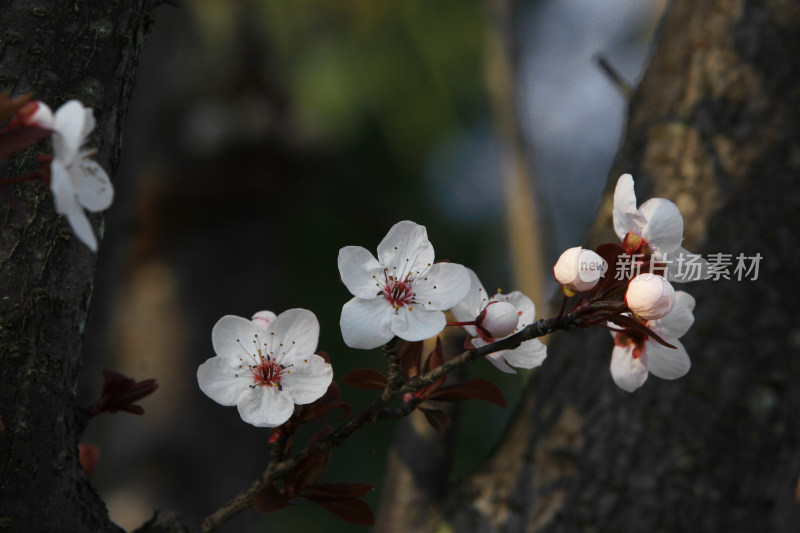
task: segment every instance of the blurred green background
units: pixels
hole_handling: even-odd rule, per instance
[[[212,355],[210,329],[222,315],[302,307],[315,311],[322,325],[320,349],[329,353],[338,379],[355,367],[385,368],[381,353],[347,349],[337,328],[341,307],[351,296],[338,279],[336,259],[340,247],[357,244],[373,251],[394,222],[409,219],[426,226],[437,257],[473,267],[488,288],[520,289],[509,242],[541,233],[543,242],[534,252],[545,273],[561,249],[578,244],[594,210],[619,138],[625,105],[622,93],[602,76],[591,57],[602,51],[632,82],[643,64],[662,2],[614,0],[512,3],[505,26],[491,22],[497,2],[472,0],[402,1],[337,0],[260,1],[186,0],[181,9],[162,6],[144,51],[126,127],[114,205],[107,215],[86,339],[86,362],[80,395],[88,403],[99,394],[102,368],[115,369],[138,379],[156,377],[162,387],[144,402],[146,416],[105,416],[93,422],[84,439],[99,445],[102,454],[93,478],[115,521],[129,529],[143,523],[155,508],[179,508],[193,527],[252,481],[267,464],[269,431],[243,424],[234,408],[221,407],[198,391],[195,368]],[[365,429],[335,453],[324,481],[372,481],[378,489],[366,498],[376,512],[394,422]],[[512,410],[471,401],[463,403],[450,479],[455,482],[489,454]],[[228,526],[230,531],[263,531],[291,527],[296,531],[351,531],[355,528],[310,503],[270,515],[246,512]],[[510,212],[505,189],[513,155],[524,163],[527,187],[537,213]],[[512,407],[526,375],[504,376],[485,361],[477,361],[468,373],[499,384]],[[508,94],[490,92],[497,74],[492,39],[507,42],[513,68]],[[498,130],[498,97],[513,100],[515,115],[510,134],[520,145],[510,156],[508,134]],[[344,397],[357,410],[373,396],[343,386]],[[550,295],[556,284],[541,275],[527,291]],[[521,217],[535,221],[518,236],[508,234],[509,220]],[[538,318],[546,314],[547,302],[535,298]]]

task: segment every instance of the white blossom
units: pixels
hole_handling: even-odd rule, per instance
[[[477,348],[497,341],[513,334],[533,323],[535,316],[535,305],[528,297],[519,291],[515,291],[505,294],[498,292],[490,297],[487,293],[474,271],[467,269],[469,273],[470,288],[466,296],[450,310],[454,318],[459,322],[467,322],[478,321],[478,325],[466,325],[461,327],[472,337],[471,342]],[[546,357],[546,346],[537,339],[529,339],[513,350],[500,350],[485,357],[499,369],[508,373],[516,373],[512,367],[527,369],[534,368],[542,364]],[[492,331],[493,325],[489,324],[488,332],[484,320],[492,309],[501,303],[505,304],[500,308],[501,312],[507,309],[504,305],[511,305],[518,317],[515,327],[509,331]]]
[[[60,107],[52,116],[51,130],[52,128],[53,159],[51,165],[51,187],[56,211],[66,217],[77,237],[93,251],[97,251],[97,241],[90,223],[84,212],[84,208],[93,212],[101,211],[109,207],[113,200],[113,188],[105,171],[99,164],[88,158],[94,151],[82,149],[87,137],[95,127],[95,120],[91,109],[84,107],[78,100],[70,100]],[[47,121],[49,109],[43,103],[39,121]]]
[[[683,376],[689,371],[691,364],[687,351],[678,339],[686,333],[694,321],[693,310],[696,302],[690,294],[677,290],[673,307],[669,314],[660,319],[645,322],[645,325],[666,342],[675,347],[675,349],[664,346],[638,330],[627,329],[623,332],[611,332],[615,339],[610,368],[613,380],[621,389],[632,392],[643,385],[649,372],[661,378],[672,380]]]
[[[241,317],[229,315],[222,317],[212,329],[212,342],[216,356],[209,359],[198,368],[197,377],[201,390],[214,401],[226,406],[236,405],[243,420],[258,427],[276,427],[286,422],[293,414],[294,406],[312,403],[325,394],[332,380],[332,368],[323,358],[315,354],[319,335],[319,324],[313,312],[303,309],[291,309],[282,313],[265,325],[258,319],[252,321]]]
[[[648,320],[660,319],[670,313],[675,300],[675,292],[671,284],[663,277],[655,274],[645,273],[635,277],[629,282],[625,297],[626,304],[631,311],[642,318]]]
[[[556,280],[568,289],[578,292],[588,291],[595,287],[608,268],[606,261],[594,251],[577,246],[566,250],[559,258],[553,269]]]
[[[338,266],[342,281],[354,297],[343,306],[340,324],[345,343],[352,348],[369,349],[383,345],[396,336],[409,341],[422,340],[436,335],[446,326],[446,320],[443,311],[449,309],[461,299],[469,288],[469,277],[463,265],[447,263],[434,263],[434,250],[428,239],[425,227],[410,221],[403,221],[394,225],[379,245],[377,259],[364,247],[348,246],[341,249],[338,258]]]

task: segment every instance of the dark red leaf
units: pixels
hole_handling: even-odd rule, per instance
[[[609,321],[625,328],[630,328],[641,332],[647,335],[660,344],[668,348],[677,349],[676,347],[670,344],[665,341],[648,327],[635,319],[631,317],[623,315],[619,315],[609,318]]]
[[[387,379],[384,375],[377,371],[372,369],[363,368],[354,370],[350,372],[342,378],[342,382],[355,388],[371,390],[383,390],[387,383]]]
[[[133,379],[113,371],[103,370],[104,381],[101,396],[89,410],[94,415],[104,412],[114,413],[119,411],[123,411],[141,415],[145,412],[142,407],[133,404],[152,393],[158,388],[155,378],[137,382]]]
[[[87,476],[91,475],[100,457],[100,450],[96,445],[82,442],[78,444],[79,454],[79,460],[81,465]]]
[[[317,443],[322,440],[333,432],[332,427],[326,426],[319,430],[312,436],[307,445],[307,447],[313,446]]]
[[[11,120],[12,118],[19,110],[23,106],[32,98],[30,93],[14,97],[10,97],[8,92],[5,91],[0,94],[0,126],[3,126],[7,122]]]
[[[417,341],[413,342],[405,341],[398,354],[401,362],[401,369],[403,375],[407,380],[420,374],[420,364],[422,353],[423,341]]]
[[[480,399],[506,408],[507,404],[501,391],[497,386],[485,379],[471,379],[458,383],[442,387],[426,397],[426,399],[438,401],[456,401],[468,399]]]
[[[608,268],[604,275],[595,287],[590,292],[590,296],[603,295],[607,298],[610,292],[620,287],[625,286],[630,280],[627,272],[623,273],[622,279],[617,279],[617,271],[618,257],[626,255],[624,250],[621,245],[614,243],[606,243],[598,246],[595,251],[599,255],[606,261]]]
[[[289,506],[291,502],[273,485],[268,485],[257,492],[253,498],[253,507],[258,511],[264,513],[272,513]]]
[[[426,373],[442,365],[444,361],[442,349],[441,338],[437,336],[436,341],[436,345],[434,349],[430,353],[424,364],[423,368],[423,372]]]
[[[291,487],[294,494],[299,494],[303,493],[307,485],[314,483],[326,470],[330,460],[331,452],[329,451],[322,454],[317,454],[308,456],[300,460],[293,470],[287,476],[287,485]]]
[[[349,483],[317,483],[307,486],[302,496],[312,501],[317,502],[359,498],[374,488],[374,484],[366,482],[353,482]]]
[[[419,407],[418,409],[424,414],[427,420],[435,430],[439,432],[443,432],[447,421],[447,414],[440,410]]]
[[[359,499],[352,499],[348,500],[342,500],[326,502],[314,502],[345,521],[360,525],[373,525],[375,521],[374,516],[370,508],[366,503]]]
[[[303,423],[315,421],[323,421],[326,415],[337,409],[342,409],[342,414],[339,418],[339,420],[343,420],[349,416],[351,412],[351,407],[347,402],[341,401],[330,401],[332,402],[323,403],[318,405],[314,404],[310,406],[304,406],[302,416],[299,416],[298,423]]]
[[[32,145],[37,141],[45,138],[51,135],[52,131],[30,126],[19,127],[0,133],[0,160],[8,159]]]

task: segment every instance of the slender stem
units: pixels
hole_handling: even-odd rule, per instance
[[[386,408],[391,401],[407,393],[415,392],[431,384],[449,372],[473,360],[501,350],[513,349],[525,341],[540,337],[559,330],[570,330],[583,326],[583,320],[579,314],[571,313],[561,317],[543,319],[533,323],[516,334],[491,344],[463,352],[427,373],[416,377],[404,383],[392,379],[391,373],[400,368],[396,345],[388,344],[384,348],[390,363],[390,378],[382,394],[363,411],[338,427],[328,436],[313,446],[305,449],[275,464],[271,462],[267,469],[245,490],[205,519],[202,526],[202,533],[210,533],[218,529],[234,516],[251,506],[254,495],[262,488],[281,479],[304,458],[310,455],[323,453],[339,446],[353,434],[377,421],[400,418],[409,414],[417,405],[413,402],[409,402],[398,408]],[[395,363],[392,358],[398,359]]]

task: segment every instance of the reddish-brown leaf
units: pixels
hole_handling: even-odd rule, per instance
[[[401,362],[401,367],[403,375],[407,380],[420,374],[420,363],[422,354],[423,342],[421,341],[417,341],[413,342],[405,341],[398,354]]]
[[[374,516],[370,508],[366,503],[359,499],[351,499],[347,500],[343,500],[323,502],[314,502],[345,521],[360,525],[373,525],[375,521]]]
[[[471,379],[458,383],[442,387],[426,397],[426,399],[438,401],[456,401],[468,399],[480,399],[506,408],[507,404],[501,391],[497,386],[485,379]]]
[[[30,100],[32,94],[26,94],[14,97],[10,97],[8,92],[6,91],[0,93],[0,126],[2,126],[11,119],[23,105]]]
[[[299,494],[303,493],[308,485],[313,483],[324,473],[328,466],[330,460],[331,452],[329,451],[322,454],[317,454],[308,456],[300,460],[293,470],[287,476],[287,485],[291,487],[294,494]]]
[[[374,488],[374,484],[366,482],[353,482],[349,483],[316,483],[307,486],[303,494],[309,500],[317,502],[359,498]]]
[[[443,432],[447,421],[447,414],[440,410],[419,407],[418,409],[424,414],[427,420],[435,430],[439,432]]]
[[[264,513],[270,513],[275,512],[288,506],[291,504],[290,500],[285,497],[274,485],[268,485],[257,492],[253,498],[253,507],[258,511]]]
[[[436,345],[434,349],[430,353],[424,364],[423,368],[423,372],[426,373],[442,365],[444,361],[441,340],[441,338],[437,336],[436,341]]]
[[[333,428],[330,426],[326,426],[314,433],[310,439],[307,445],[308,449],[313,446],[325,438],[333,432]]]
[[[37,141],[50,136],[52,131],[30,126],[22,126],[0,133],[0,160],[9,159],[30,146]]]
[[[649,328],[635,319],[631,317],[623,315],[619,315],[609,318],[609,321],[625,328],[631,328],[641,332],[647,335],[660,344],[668,348],[677,349],[676,347],[668,343]]]
[[[363,368],[354,370],[350,372],[342,378],[342,382],[355,388],[371,390],[383,390],[387,383],[387,379],[384,375],[377,371],[372,369]]]

